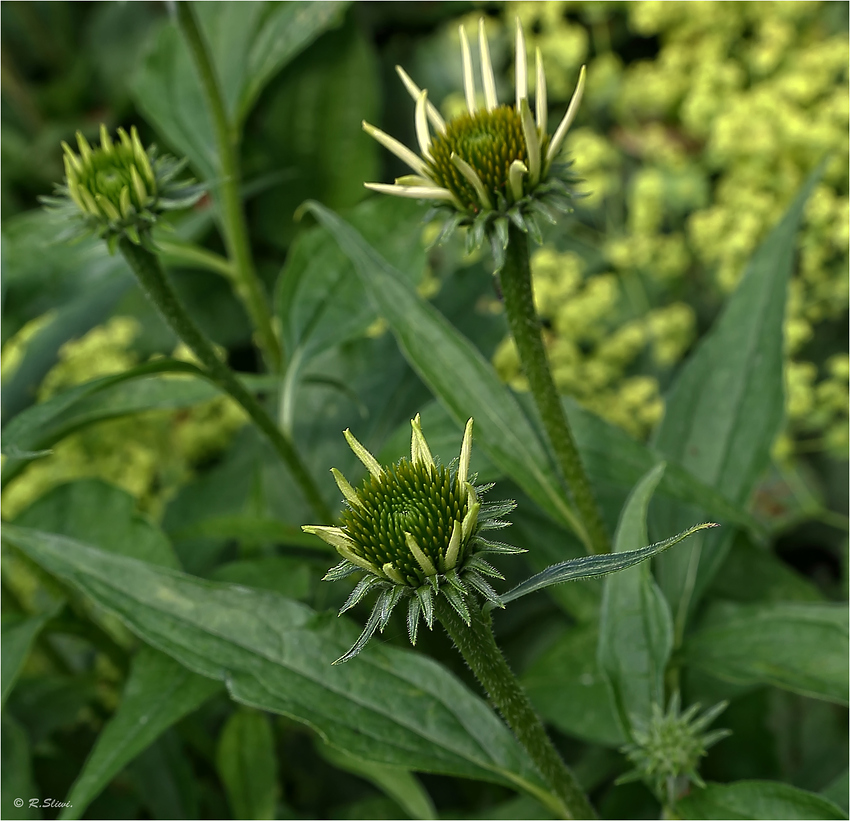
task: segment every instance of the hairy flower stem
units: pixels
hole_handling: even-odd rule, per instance
[[[177,2],[177,22],[187,43],[200,79],[207,106],[212,119],[222,178],[219,187],[225,242],[233,267],[233,285],[237,295],[243,303],[256,331],[257,340],[267,366],[272,373],[279,373],[282,366],[280,345],[274,331],[268,300],[254,267],[246,223],[239,192],[240,177],[238,151],[239,141],[238,130],[227,115],[219,82],[205,41],[198,26],[192,4],[188,2]]]
[[[539,319],[534,306],[527,236],[511,223],[505,262],[499,273],[509,326],[518,351],[523,370],[528,379],[535,402],[561,471],[572,495],[584,528],[578,535],[592,553],[610,552],[610,544],[600,512],[585,472],[548,365]]]
[[[556,804],[549,802],[551,808],[566,819],[594,819],[598,817],[571,771],[565,764],[554,747],[527,696],[508,665],[495,640],[488,616],[476,607],[470,607],[473,622],[468,627],[444,597],[437,597],[436,615],[458,650],[527,753],[558,800]]]
[[[269,414],[217,354],[212,344],[184,309],[155,255],[141,246],[123,238],[119,241],[119,249],[137,278],[146,295],[158,310],[167,324],[175,333],[197,356],[210,379],[242,406],[257,426],[265,435],[286,464],[304,496],[317,516],[326,523],[332,521],[332,515],[293,445],[275,424]]]

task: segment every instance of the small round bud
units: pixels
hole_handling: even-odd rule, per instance
[[[125,237],[134,243],[151,247],[150,231],[164,212],[190,207],[202,196],[203,188],[190,182],[175,179],[187,163],[166,155],[158,157],[155,145],[144,149],[134,126],[129,134],[122,128],[117,129],[117,139],[113,141],[103,124],[100,130],[100,146],[92,148],[81,132],[77,133],[77,153],[64,141],[65,184],[57,186],[54,196],[41,198],[49,210],[72,221],[77,235],[94,234],[105,239],[113,252],[119,239]]]

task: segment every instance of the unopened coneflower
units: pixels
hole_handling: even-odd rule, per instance
[[[481,556],[488,553],[519,553],[523,550],[485,539],[482,532],[509,524],[501,517],[513,510],[514,502],[482,503],[481,495],[491,486],[476,486],[469,476],[473,421],[468,420],[457,464],[453,469],[436,463],[423,434],[419,414],[412,420],[411,457],[384,468],[348,430],[344,434],[351,448],[370,473],[356,490],[336,468],[331,471],[347,503],[339,527],[305,525],[302,530],[315,534],[334,547],[343,560],[326,574],[325,581],[335,581],[359,572],[365,573],[340,611],[341,615],[373,591],[379,593],[365,628],[351,649],[335,663],[345,662],[357,655],[377,630],[383,631],[395,607],[404,600],[407,605],[407,623],[410,641],[415,645],[421,617],[432,628],[437,598],[443,597],[466,624],[470,624],[474,596],[500,607],[501,601],[485,577],[500,579],[504,577]]]
[[[428,200],[447,215],[441,238],[459,226],[469,226],[467,237],[469,247],[479,246],[485,236],[489,239],[499,268],[503,262],[511,224],[540,241],[538,216],[554,223],[559,212],[571,212],[574,180],[568,164],[558,161],[565,137],[576,115],[585,86],[585,68],[581,70],[573,98],[553,135],[548,134],[546,82],[539,48],[536,53],[536,87],[534,113],[529,104],[527,57],[523,28],[517,20],[516,42],[515,101],[511,104],[499,104],[483,19],[479,26],[479,48],[484,106],[479,108],[469,43],[464,27],[459,27],[467,112],[447,122],[402,67],[395,68],[415,102],[415,124],[419,153],[415,152],[365,121],[364,130],[408,165],[414,174],[397,179],[393,185],[366,182],[366,187],[382,193]]]

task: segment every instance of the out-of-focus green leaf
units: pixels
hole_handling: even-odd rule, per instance
[[[847,705],[850,680],[848,673],[848,613],[845,605],[822,603],[789,603],[742,605],[721,603],[714,606],[685,644],[686,662],[719,678],[739,683],[768,684],[812,697]]]
[[[272,732],[267,715],[254,709],[240,708],[233,713],[225,725],[219,738],[216,757],[218,771],[226,790],[229,804],[234,818],[271,819],[275,818],[275,808],[278,789],[276,775],[277,763]]]
[[[173,819],[185,819],[189,821],[199,818],[199,792],[191,765],[179,739],[173,730],[167,730],[161,737],[147,747],[130,765],[128,769],[136,788],[140,800],[146,807],[152,818],[158,821],[169,821]]]
[[[16,518],[15,522],[18,526],[41,528],[86,542],[114,553],[170,568],[179,568],[179,563],[169,541],[162,531],[137,513],[135,499],[125,491],[97,479],[83,479],[55,487],[37,500]]]
[[[0,673],[2,680],[2,698],[0,704],[4,704],[15,683],[28,655],[32,644],[45,624],[59,608],[59,603],[51,611],[30,617],[19,614],[5,613],[2,618],[2,642],[0,642],[0,659],[2,666]]]
[[[630,735],[635,722],[647,724],[652,714],[652,704],[664,705],[664,675],[673,645],[673,625],[669,606],[652,576],[648,562],[610,576],[606,579],[600,615],[598,662],[609,683],[620,722],[626,735]],[[614,556],[633,551],[647,541],[646,517],[650,500],[661,479],[666,466],[662,463],[650,471],[633,490],[623,510],[614,543]]]
[[[269,79],[326,28],[338,20],[344,4],[333,2],[316,4],[303,2],[273,4],[223,2],[194,5],[202,32],[210,49],[228,114],[238,133],[246,115]],[[211,120],[207,111],[199,79],[185,43],[175,24],[163,26],[133,85],[135,96],[146,117],[153,123],[172,149],[189,158],[204,179],[213,181],[220,174]]]
[[[512,394],[499,380],[489,362],[430,305],[422,299],[384,259],[347,223],[318,203],[310,203],[309,208],[328,229],[354,264],[355,271],[381,314],[388,322],[407,360],[450,412],[456,423],[463,425],[470,416],[474,418],[476,440],[489,459],[521,486],[530,497],[559,522],[578,528],[576,516],[563,484],[559,480],[544,445]]]
[[[0,810],[4,819],[38,819],[42,817],[40,809],[30,807],[30,799],[40,799],[40,795],[33,778],[30,745],[26,731],[9,715],[4,711],[2,717],[2,743],[0,747],[2,751],[2,764],[0,772]],[[15,801],[23,801],[20,807],[16,806]]]
[[[135,656],[119,707],[101,732],[80,774],[70,789],[67,800],[71,806],[63,809],[60,819],[80,819],[91,802],[127,764],[152,743],[169,727],[223,689],[220,682],[193,673],[167,656],[151,648],[143,647]]]
[[[677,803],[676,810],[680,817],[686,819],[810,819],[814,821],[828,819],[846,819],[847,815],[837,806],[825,798],[783,783],[772,781],[741,781],[730,784],[708,784],[705,789],[695,788],[691,794]]]
[[[574,580],[601,576],[622,571],[659,554],[682,541],[698,531],[716,526],[712,523],[703,523],[663,541],[641,548],[618,553],[589,555],[566,561],[553,566],[531,577],[501,596],[502,601],[506,603],[550,586]]]
[[[359,776],[371,782],[393,800],[413,819],[434,819],[438,817],[437,812],[429,795],[419,781],[410,771],[369,762],[352,756],[326,744],[321,744],[320,754],[330,763],[339,768]]]
[[[537,709],[545,719],[566,734],[600,744],[616,747],[627,741],[619,725],[609,690],[597,662],[598,630],[596,625],[590,624],[571,628],[550,648],[534,661],[522,676],[522,682]]]
[[[840,807],[846,815],[850,809],[850,800],[848,796],[850,793],[850,773],[846,768],[843,773],[836,778],[825,788],[820,793],[821,796],[834,803]]]
[[[304,562],[294,559],[274,556],[253,559],[245,559],[218,566],[211,576],[213,580],[273,591],[292,599],[306,599],[312,587],[310,570]]]
[[[665,415],[656,433],[654,445],[670,463],[677,464],[736,504],[745,504],[769,462],[771,447],[782,424],[784,409],[783,366],[783,329],[788,281],[793,268],[795,239],[806,201],[821,173],[820,168],[811,175],[784,216],[753,255],[741,281],[718,320],[681,371],[667,397]],[[680,636],[689,610],[718,569],[731,543],[731,531],[717,534],[703,534],[684,549],[668,554],[657,561],[659,583],[671,605]],[[652,523],[656,532],[676,532],[702,514],[661,500]]]
[[[356,663],[331,667],[330,662],[346,650],[359,630],[345,620],[322,615],[273,593],[219,584],[101,551],[62,536],[6,525],[2,537],[54,575],[59,575],[123,620],[140,637],[200,674],[226,681],[232,697],[241,703],[289,716],[314,728],[332,745],[360,758],[393,766],[479,778],[522,789],[546,802],[551,799],[522,748],[489,708],[440,666],[416,653],[376,645],[363,653]]]

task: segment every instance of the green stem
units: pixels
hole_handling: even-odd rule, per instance
[[[437,597],[436,608],[437,617],[472,671],[558,799],[558,804],[554,809],[567,819],[594,819],[598,817],[571,771],[565,764],[549,738],[528,697],[513,674],[495,640],[489,620],[478,608],[472,608],[472,623],[468,627],[443,596]]]
[[[212,119],[217,150],[221,166],[222,179],[219,187],[225,244],[234,269],[234,289],[245,307],[255,328],[258,343],[270,372],[279,373],[282,366],[281,351],[274,329],[268,301],[254,267],[239,190],[240,176],[238,153],[239,139],[238,130],[232,126],[226,112],[218,78],[213,65],[207,45],[199,29],[191,2],[177,2],[177,19],[199,75],[207,106]]]
[[[313,480],[291,442],[275,424],[265,409],[221,359],[210,342],[184,309],[176,293],[166,277],[156,255],[122,237],[118,246],[147,296],[159,311],[166,322],[177,335],[196,355],[213,381],[243,407],[257,426],[265,435],[287,465],[293,477],[316,514],[322,521],[331,522],[332,516]]]
[[[578,534],[593,553],[610,552],[609,539],[590,485],[585,473],[557,391],[549,367],[542,337],[540,323],[534,307],[527,236],[511,224],[505,262],[499,273],[509,326],[518,350],[524,373],[528,379],[535,402],[561,471],[572,495],[586,531]]]

